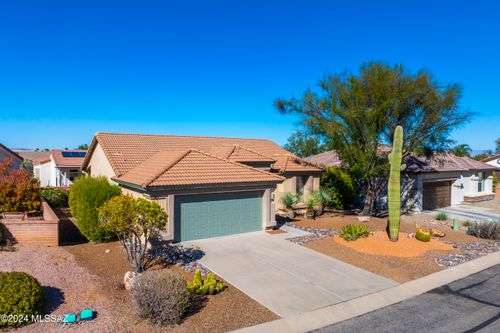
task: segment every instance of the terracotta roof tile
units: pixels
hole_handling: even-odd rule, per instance
[[[260,139],[251,139],[237,138],[190,136],[160,135],[130,134],[116,133],[97,133],[90,148],[89,153],[98,142],[101,145],[115,173],[118,177],[126,173],[161,151],[195,149],[220,157],[225,158],[231,155],[235,150],[235,145],[239,147],[236,156],[240,156],[253,159],[260,155],[265,160],[273,159],[277,160],[290,153],[270,140]],[[302,171],[307,171],[311,169],[311,166],[305,166],[297,165],[295,170]],[[84,169],[89,161],[87,159],[84,164]],[[248,153],[242,153],[245,149]],[[322,169],[316,168],[316,172]],[[275,164],[274,168],[279,169]],[[295,155],[294,158],[299,159]]]
[[[234,145],[232,150],[230,152],[226,157],[228,159],[232,161],[241,162],[265,162],[272,163],[276,162],[276,159],[270,157],[262,154],[251,149],[237,145]]]
[[[297,172],[301,171],[318,172],[323,171],[323,169],[315,165],[297,157],[293,155],[287,154],[289,155],[283,155],[278,157],[277,162],[273,166],[273,168],[278,170],[282,173],[287,172]]]
[[[406,172],[422,173],[429,172],[463,171],[476,170],[495,170],[495,167],[467,157],[460,157],[448,152],[446,153],[437,153],[429,158],[411,155],[407,159],[405,162],[407,166]]]
[[[500,154],[495,154],[497,155],[493,155],[488,157],[481,160],[481,162],[488,162],[496,159],[500,159]]]
[[[314,155],[304,158],[305,161],[318,165],[325,167],[341,167],[342,162],[341,162],[339,154],[334,150],[330,151],[329,151],[315,155]]]
[[[119,181],[138,185],[142,187],[153,187],[197,185],[240,183],[261,183],[265,182],[278,183],[284,181],[283,177],[225,159],[194,149],[187,149],[183,151],[161,151],[133,169],[119,177],[113,178]]]
[[[87,152],[84,150],[51,150],[51,155],[57,167],[76,167],[81,168],[85,158],[83,157],[65,157],[63,156],[63,152],[76,152],[80,153],[83,152]]]

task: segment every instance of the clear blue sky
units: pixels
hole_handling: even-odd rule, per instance
[[[463,106],[480,113],[473,123],[453,133],[456,140],[470,144],[473,149],[492,149],[495,138],[500,137],[500,6],[493,1],[254,1],[49,1],[16,1],[3,1],[0,11],[0,141],[11,147],[70,148],[90,141],[94,132],[108,131],[271,138],[282,145],[293,130],[295,119],[278,114],[271,105],[274,98],[295,96],[315,85],[325,72],[355,71],[363,61],[378,60],[403,64],[415,71],[422,68],[428,69],[442,82],[460,82],[464,88]]]

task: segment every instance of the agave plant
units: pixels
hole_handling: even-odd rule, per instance
[[[293,209],[295,205],[297,205],[301,200],[301,196],[294,192],[285,192],[280,198],[280,202],[288,209]]]

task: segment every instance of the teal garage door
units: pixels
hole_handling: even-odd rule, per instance
[[[247,232],[262,230],[262,192],[257,191],[253,192],[239,192],[197,195],[175,195],[174,218],[175,222],[174,233],[174,240],[175,242],[222,236]]]

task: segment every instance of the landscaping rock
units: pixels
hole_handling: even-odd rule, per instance
[[[454,248],[459,250],[460,252],[456,253],[452,253],[442,256],[435,258],[437,264],[442,267],[451,267],[463,263],[494,252],[500,251],[500,243],[496,242],[466,243],[462,243],[458,244],[449,242]]]
[[[156,246],[150,250],[149,257],[159,259],[164,261],[168,264],[177,265],[183,269],[189,272],[193,272],[198,268],[201,272],[203,276],[209,275],[210,271],[200,263],[197,261],[205,254],[197,248],[185,248],[181,246],[163,245],[159,245],[161,246]]]
[[[138,276],[138,273],[130,271],[129,271],[125,273],[124,278],[124,285],[126,290],[131,290],[132,287],[134,283],[135,278]]]
[[[314,241],[319,240],[326,237],[332,237],[340,232],[330,229],[325,229],[306,227],[302,227],[292,223],[290,225],[295,228],[311,233],[310,235],[301,236],[289,238],[287,240],[299,245]]]
[[[361,222],[369,222],[370,220],[370,216],[358,216],[358,220]]]

